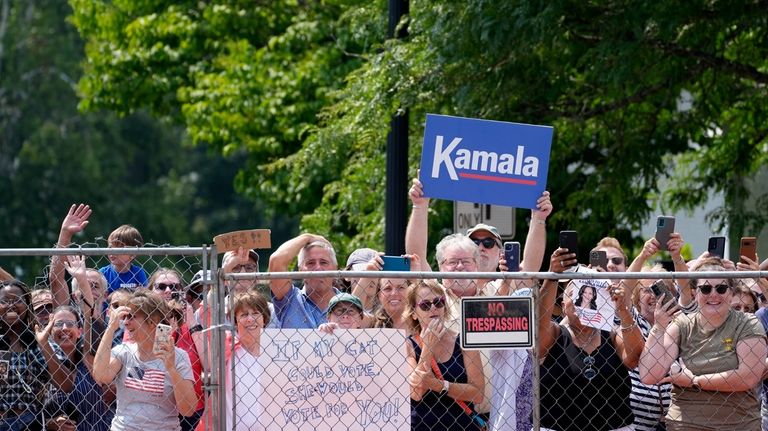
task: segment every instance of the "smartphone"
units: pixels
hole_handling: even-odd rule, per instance
[[[504,257],[508,271],[513,272],[518,272],[520,269],[520,242],[506,242],[503,244],[504,248]]]
[[[719,257],[720,259],[724,258],[725,248],[725,244],[726,238],[723,236],[711,236],[708,241],[708,251],[710,255]]]
[[[739,255],[741,261],[741,256],[747,257],[755,261],[757,260],[756,251],[756,237],[742,237],[740,242],[740,246]],[[743,263],[747,263],[746,262],[742,260]]]
[[[410,271],[410,260],[408,257],[400,256],[388,256],[384,255],[386,256],[382,256],[383,263],[382,270],[385,271]]]
[[[576,231],[569,230],[567,231],[560,231],[559,236],[559,247],[563,248],[567,248],[569,253],[575,253],[578,259],[578,235]],[[576,264],[570,266],[576,266],[579,264],[575,263]]]
[[[673,297],[673,296],[663,281],[656,281],[651,287],[652,292],[657,298],[662,300],[662,304],[668,303]],[[660,298],[663,297],[663,299]]]
[[[172,330],[171,326],[164,324],[158,324],[156,328],[154,351],[156,352],[160,351],[158,347],[162,345],[166,345],[170,339],[171,335],[171,330]]]
[[[607,256],[607,252],[603,250],[594,250],[590,252],[590,265],[594,268],[600,267],[607,271],[607,265],[608,261]]]
[[[661,215],[657,217],[656,230],[655,237],[660,244],[660,250],[668,250],[667,244],[670,238],[670,234],[674,233],[675,223],[675,216],[667,216]]]

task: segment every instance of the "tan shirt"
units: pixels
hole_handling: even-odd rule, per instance
[[[766,338],[765,332],[760,322],[754,315],[731,310],[724,323],[713,332],[707,333],[700,323],[703,316],[699,313],[678,316],[673,323],[677,325],[680,331],[679,349],[682,362],[696,375],[716,373],[736,369],[739,364],[736,347],[740,341],[755,337]],[[707,429],[725,429],[760,430],[761,421],[759,403],[757,397],[757,388],[749,391],[738,392],[697,391],[673,385],[672,402],[667,415],[667,422],[672,425],[671,429],[699,427]]]

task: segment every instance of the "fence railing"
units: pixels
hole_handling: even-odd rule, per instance
[[[766,335],[744,332],[723,338],[721,349],[702,362],[682,360],[691,355],[686,343],[697,341],[696,326],[679,323],[690,332],[679,342],[672,366],[662,354],[652,363],[666,365],[662,381],[651,383],[654,364],[646,374],[631,346],[639,335],[643,350],[654,322],[655,284],[679,297],[692,278],[705,286],[712,280],[734,280],[722,295],[716,282],[707,295],[718,299],[735,297],[737,281],[768,278],[766,271],[716,271],[689,273],[646,272],[634,273],[552,273],[376,272],[350,271],[219,274],[215,247],[192,247],[0,249],[0,256],[86,256],[86,267],[99,269],[111,265],[107,255],[135,255],[134,264],[151,272],[163,267],[178,270],[179,285],[188,286],[196,272],[211,270],[216,276],[201,281],[207,293],[193,310],[185,312],[187,334],[179,328],[179,337],[189,336],[190,343],[184,345],[189,368],[179,367],[180,376],[201,382],[191,420],[164,414],[182,405],[175,395],[183,390],[155,356],[143,356],[140,347],[155,334],[141,334],[154,326],[127,322],[123,325],[131,334],[123,344],[137,346],[111,348],[126,370],[117,372],[111,385],[96,380],[93,364],[98,348],[73,355],[67,331],[72,321],[65,312],[53,314],[49,337],[60,366],[75,384],[66,386],[39,342],[24,341],[29,348],[20,350],[15,342],[35,329],[12,320],[15,315],[38,317],[35,307],[43,303],[30,300],[25,309],[17,308],[8,289],[0,290],[0,314],[5,330],[15,334],[0,341],[0,428],[31,420],[40,430],[53,421],[71,421],[80,429],[109,429],[115,410],[115,396],[139,408],[131,415],[119,417],[161,428],[176,419],[184,429],[193,429],[199,420],[205,429],[328,429],[342,426],[349,429],[478,429],[482,419],[494,430],[551,428],[618,429],[630,425],[640,430],[678,421],[680,406],[669,407],[672,394],[693,404],[707,402],[710,409],[695,412],[706,420],[739,428],[760,417],[756,379],[742,369],[728,384],[752,385],[744,390],[719,390],[713,377],[724,364],[742,364],[740,342]],[[292,310],[286,301],[271,301],[269,310],[274,324],[264,320],[265,329],[236,322],[238,311],[254,305],[232,299],[245,290],[268,295],[270,281],[288,279],[299,289],[307,282],[322,289],[324,280],[353,280],[349,289],[359,294],[365,313],[347,330],[350,309],[321,313],[337,327],[289,329],[275,323]],[[462,350],[457,344],[460,321],[458,292],[495,293],[507,282],[511,294],[533,296],[533,348],[525,350]],[[685,314],[695,315],[723,331],[733,329],[717,320],[718,301],[699,302],[695,296],[686,300]],[[106,333],[110,307],[92,314],[88,326],[80,315],[73,323]],[[39,290],[52,282],[49,268],[42,268],[34,287]],[[155,366],[163,369],[160,387],[151,385]],[[542,300],[552,301],[551,315],[539,316]],[[681,377],[687,370],[698,377],[695,389]],[[616,303],[627,304],[633,325],[616,308]],[[553,297],[542,284],[549,279],[558,287]],[[737,314],[742,327],[760,328]],[[255,332],[258,347],[254,351],[253,334],[232,335],[238,331]],[[442,323],[425,331],[432,316]],[[610,286],[623,288],[619,300]],[[106,342],[96,334],[94,345]],[[23,365],[38,360],[37,368]],[[542,342],[549,348],[542,357]]]

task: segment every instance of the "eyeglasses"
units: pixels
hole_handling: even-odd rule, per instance
[[[725,294],[731,287],[725,283],[721,283],[713,287],[717,293],[721,295]],[[708,295],[712,293],[713,286],[709,285],[704,285],[696,287],[703,295]]]
[[[233,272],[241,273],[244,272],[249,273],[258,272],[258,266],[254,264],[244,264],[236,266],[235,266],[232,271]]]
[[[625,258],[616,256],[609,259],[609,261],[615,265],[620,265],[624,264],[624,259]]]
[[[21,306],[25,305],[23,298],[18,298],[14,300],[12,300],[4,299],[0,300],[0,306],[7,307],[15,307],[19,308]]]
[[[172,291],[176,291],[181,290],[183,286],[179,283],[156,283],[153,288],[154,290],[161,291],[166,291],[164,290],[169,289]]]
[[[753,307],[746,305],[741,304],[737,304],[732,306],[733,311],[734,310],[739,311],[746,313],[752,313],[754,312]]]
[[[431,301],[429,300],[424,300],[417,303],[417,305],[421,310],[425,311],[429,311],[433,305],[437,309],[442,309],[445,305],[445,297],[441,296],[442,297],[438,297]]]
[[[450,268],[456,268],[460,264],[465,267],[467,267],[475,263],[475,258],[462,258],[460,259],[447,259],[442,262],[443,265]]]
[[[75,321],[71,320],[57,320],[59,321],[55,321],[53,326],[56,328],[63,328],[65,325],[70,328],[76,328],[80,326]]]
[[[482,244],[483,248],[490,249],[498,245],[497,241],[493,238],[492,237],[488,237],[486,238],[479,239],[475,238],[472,239],[475,244],[479,246]]]
[[[586,379],[590,381],[597,376],[597,371],[594,367],[595,362],[595,358],[591,356],[585,356],[583,359],[583,363],[587,368],[583,369],[583,374]]]
[[[332,311],[332,312],[336,317],[349,316],[359,315],[360,311],[360,310],[353,307],[342,307],[336,306]]]
[[[252,311],[254,312],[246,312],[238,313],[236,317],[238,321],[244,320],[248,318],[253,318],[254,320],[258,320],[258,319],[263,317],[263,314],[257,311]]]

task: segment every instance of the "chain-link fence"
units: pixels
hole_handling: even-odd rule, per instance
[[[225,405],[218,389],[223,378],[223,338],[220,331],[203,332],[199,310],[205,307],[212,321],[223,321],[223,306],[218,295],[203,295],[207,288],[215,283],[215,277],[202,278],[202,274],[216,273],[216,251],[210,247],[182,247],[102,248],[87,244],[66,248],[42,249],[1,249],[0,256],[35,259],[51,255],[51,263],[29,278],[28,285],[15,280],[3,281],[0,299],[0,430],[60,430],[157,429],[195,429],[204,410],[206,397],[210,405]],[[217,412],[210,420],[221,420]],[[204,396],[204,383],[209,393]]]
[[[238,429],[419,429],[555,429],[559,430],[668,429],[759,429],[761,420],[761,386],[767,354],[761,305],[765,272],[640,273],[385,273],[357,272],[254,273],[246,266],[218,277],[216,251],[210,248],[144,248],[138,249],[62,249],[0,250],[0,254],[73,256],[54,263],[36,281],[33,294],[14,282],[5,282],[0,293],[3,335],[0,339],[0,429]],[[461,321],[461,298],[474,296],[533,297],[532,320],[525,320],[510,310],[488,310],[488,316]],[[148,271],[146,289],[116,288],[110,293],[109,281],[91,268],[115,266],[114,255],[134,255],[133,264]],[[488,338],[512,332],[532,334],[533,347],[525,349],[461,349],[461,332],[469,330],[485,332]],[[268,293],[277,283],[284,283],[274,298]],[[66,287],[66,305],[62,303],[61,279]],[[337,287],[355,295],[337,295]]]

